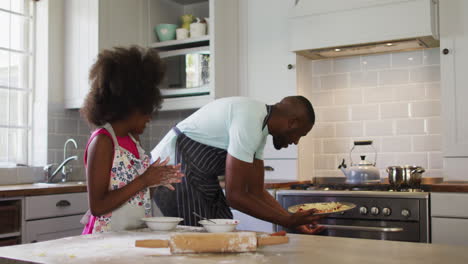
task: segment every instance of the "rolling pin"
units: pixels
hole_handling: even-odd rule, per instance
[[[256,251],[257,247],[268,245],[272,245],[286,243],[289,241],[287,237],[283,235],[277,236],[265,235],[257,236],[255,232],[232,232],[228,233],[187,233],[175,234],[171,236],[170,240],[159,240],[155,239],[149,240],[138,240],[134,243],[136,247],[156,248],[165,248],[169,247],[172,253],[198,253],[235,252],[249,252]]]

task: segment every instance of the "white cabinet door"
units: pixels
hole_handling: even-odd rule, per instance
[[[241,0],[240,5],[240,31],[239,40],[240,38],[241,67],[240,71],[241,79],[242,95],[255,98],[266,103],[272,104],[277,102],[283,98],[283,97],[296,94],[296,76],[295,65],[296,61],[295,54],[289,51],[289,45],[288,8],[291,1],[279,0]]]
[[[264,159],[265,175],[265,180],[289,180],[294,181],[298,179],[297,174],[298,174],[297,169],[297,159]]]
[[[88,202],[88,195],[86,192],[80,193],[59,194],[53,195],[33,196],[25,198],[25,220],[48,218],[60,216],[72,215],[79,214],[84,214],[89,207]]]
[[[76,215],[74,216],[60,217],[40,220],[30,221],[26,221],[26,227],[25,225],[26,235],[24,243],[29,243],[45,241],[49,240],[62,238],[64,237],[80,235],[84,227],[80,222],[82,215]]]
[[[468,157],[468,117],[468,106],[465,102],[468,97],[468,74],[465,73],[468,68],[468,29],[466,26],[468,23],[468,1],[463,0],[439,1],[440,27],[440,32],[441,36],[440,43],[441,58],[440,56],[441,74],[442,106],[444,125],[444,157]],[[466,161],[465,162],[465,169],[468,168]]]
[[[464,246],[468,245],[468,219],[446,218],[436,217],[432,217],[432,243],[437,244],[466,245]]]

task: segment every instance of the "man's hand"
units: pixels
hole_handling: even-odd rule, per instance
[[[297,231],[304,234],[310,234],[312,235],[320,233],[326,229],[324,226],[321,226],[316,223],[318,222],[315,222],[315,223],[307,225],[303,225],[296,227],[296,231]]]

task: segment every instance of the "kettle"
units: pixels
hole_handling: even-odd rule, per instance
[[[343,172],[347,179],[345,183],[352,184],[359,184],[380,183],[380,173],[379,168],[375,167],[377,158],[377,152],[372,145],[373,141],[371,139],[366,141],[354,141],[354,145],[350,152],[350,156],[351,166],[348,170],[344,159],[338,167]],[[373,163],[366,160],[366,155],[360,155],[360,162],[354,165],[351,154],[357,146],[370,146],[374,149],[375,155],[375,159]]]

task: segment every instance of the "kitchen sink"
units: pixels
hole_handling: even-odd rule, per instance
[[[38,186],[51,186],[49,187],[56,186],[67,186],[86,185],[86,182],[84,181],[72,181],[68,182],[61,182],[51,183],[43,182],[33,183],[33,185]]]

